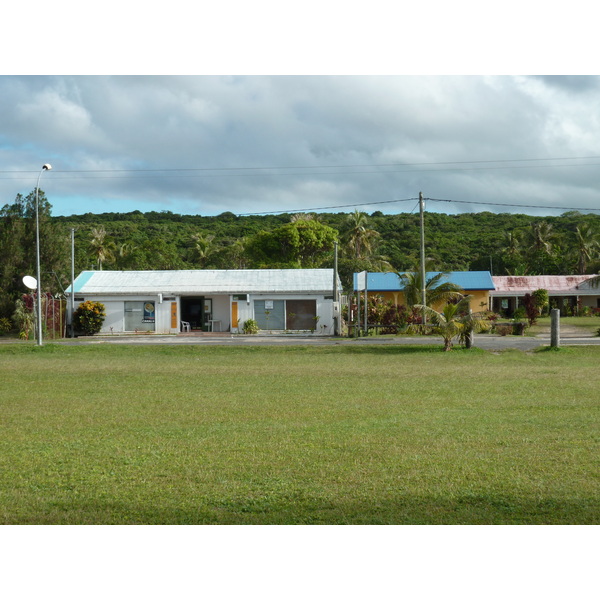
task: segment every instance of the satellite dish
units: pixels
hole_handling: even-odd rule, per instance
[[[34,277],[27,275],[23,277],[23,282],[25,286],[32,290],[38,289],[37,288],[37,281]]]

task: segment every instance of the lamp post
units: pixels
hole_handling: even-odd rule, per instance
[[[38,176],[36,188],[36,258],[37,280],[37,345],[42,347],[42,302],[41,295],[40,250],[39,223],[39,184],[41,176],[44,171],[52,169],[51,164],[44,164]]]

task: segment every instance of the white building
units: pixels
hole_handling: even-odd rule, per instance
[[[339,304],[334,302],[334,269],[293,269],[285,270],[259,269],[255,270],[188,270],[166,271],[84,271],[74,280],[74,307],[87,300],[100,301],[106,307],[106,317],[101,333],[148,332],[163,334],[177,333],[188,328],[192,331],[218,331],[241,332],[246,319],[256,319],[260,330],[277,331],[311,331],[323,335],[334,335],[334,317],[339,318]],[[336,284],[339,298],[341,284],[338,277]],[[70,296],[71,286],[65,292]]]

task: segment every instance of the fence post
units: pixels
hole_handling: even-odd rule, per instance
[[[469,349],[473,347],[474,339],[474,333],[472,328],[468,329],[467,334],[465,337],[465,345],[467,349]],[[470,318],[472,314],[472,309],[470,308],[469,307],[468,313]]]
[[[560,309],[551,309],[551,347],[556,348],[560,346]]]

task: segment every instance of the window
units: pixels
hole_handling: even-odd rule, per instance
[[[260,329],[267,330],[312,330],[316,328],[316,300],[254,300],[254,315]]]
[[[287,329],[294,330],[312,330],[316,328],[316,300],[286,300],[286,307]]]
[[[133,301],[125,301],[124,331],[155,331],[155,302]]]
[[[254,300],[254,309],[255,319],[257,322],[260,329],[269,330],[285,330],[285,301],[281,300]]]

